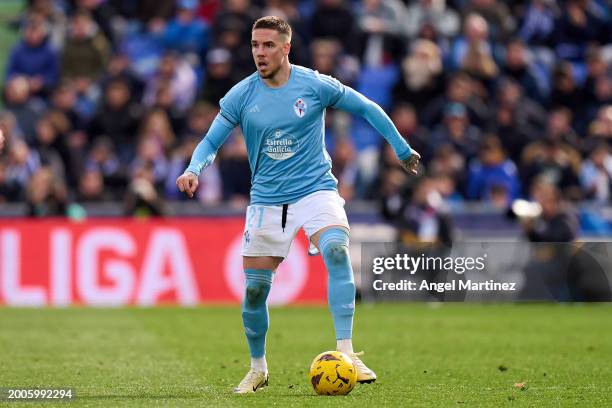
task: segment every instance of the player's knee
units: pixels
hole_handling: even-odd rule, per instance
[[[325,261],[331,266],[339,266],[346,265],[350,260],[349,255],[348,246],[342,243],[331,243],[324,249],[323,254]]]
[[[270,285],[258,282],[253,283],[248,283],[246,289],[245,298],[245,302],[248,306],[253,307],[260,305],[266,301]]]

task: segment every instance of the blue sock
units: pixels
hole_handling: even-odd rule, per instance
[[[341,228],[331,228],[322,233],[319,240],[319,248],[328,271],[328,303],[333,317],[336,339],[348,339],[352,338],[352,330],[355,302],[355,287],[353,273],[349,255],[349,237],[347,231]]]
[[[255,269],[245,269],[246,283],[245,297],[242,306],[242,315],[244,328],[252,358],[262,358],[265,354],[265,347],[266,335],[269,325],[268,309],[266,302],[271,286],[273,273],[271,270]]]

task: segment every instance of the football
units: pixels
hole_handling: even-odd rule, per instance
[[[352,391],[356,384],[357,374],[351,358],[347,354],[337,351],[327,351],[316,356],[311,365],[309,372],[309,379],[316,393],[320,395],[346,395]]]

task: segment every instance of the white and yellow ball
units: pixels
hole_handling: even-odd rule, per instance
[[[351,359],[347,354],[337,351],[327,351],[318,355],[312,362],[309,372],[309,379],[316,393],[320,395],[345,395],[351,392],[356,385],[357,373],[355,368]]]

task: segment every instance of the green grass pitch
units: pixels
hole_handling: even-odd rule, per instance
[[[271,313],[271,330],[268,337],[268,358],[271,375],[271,385],[255,395],[235,396],[230,391],[246,372],[248,358],[242,331],[239,307],[226,307],[129,309],[0,309],[0,387],[75,387],[76,399],[69,403],[46,403],[40,406],[86,407],[247,406],[348,406],[355,407],[388,406],[434,407],[567,406],[601,407],[612,406],[612,307],[608,305],[533,305],[425,304],[359,305],[355,327],[355,346],[366,351],[364,361],[379,374],[379,381],[371,385],[360,385],[347,397],[319,397],[314,394],[307,380],[307,368],[314,355],[334,347],[331,319],[325,307],[272,308]],[[1,406],[15,407],[40,405],[0,401]],[[527,385],[523,390],[514,386],[521,381]]]

